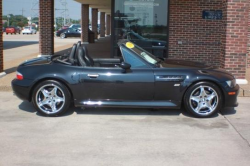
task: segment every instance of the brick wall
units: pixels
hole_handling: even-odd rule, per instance
[[[106,35],[110,35],[110,22],[111,24],[110,20],[111,22],[110,18],[111,19],[110,15],[106,15]]]
[[[97,39],[98,35],[97,29],[98,15],[98,9],[96,8],[92,8],[92,30],[95,34],[95,39]]]
[[[222,0],[223,4],[222,5],[223,14],[222,27],[221,42],[220,60],[220,67],[223,68],[225,67],[225,57],[226,41],[226,32],[227,28],[226,30],[227,26],[227,0]]]
[[[82,42],[88,42],[88,37],[89,21],[89,5],[87,4],[82,4],[81,9],[82,16],[81,17],[82,20],[81,21],[82,32],[81,37]]]
[[[2,28],[3,24],[2,26],[2,21],[0,21],[0,72],[3,72],[3,41]],[[2,0],[0,0],[0,18],[2,18]]]
[[[39,44],[39,51],[41,55],[50,55],[54,54],[54,0],[40,0],[39,3]]]
[[[249,13],[248,26],[248,56],[247,63],[247,67],[250,68],[250,6],[249,8]]]
[[[100,15],[100,37],[105,37],[105,12],[101,12]]]
[[[220,42],[222,30],[222,20],[208,20],[202,19],[202,10],[222,10],[223,0],[170,0],[170,4],[169,37],[169,58],[173,58],[189,60],[203,62],[207,62],[216,66],[220,66],[220,58],[221,44]]]
[[[249,15],[249,0],[170,0],[169,41],[169,58],[175,58],[209,63],[215,66],[224,68],[234,74],[238,78],[245,78],[247,59],[247,48],[250,50],[247,46],[248,40],[250,45],[250,38],[247,37],[250,32],[248,25]],[[208,20],[202,19],[202,10],[223,10],[223,20]],[[248,57],[248,63],[250,62],[250,57]]]
[[[244,79],[246,75],[247,53],[248,35],[248,31],[249,9],[249,1],[247,0],[224,0],[224,8],[226,17],[224,17],[224,22],[223,26],[225,27],[226,31],[224,29],[224,33],[221,35],[225,37],[222,37],[222,43],[225,45],[221,48],[224,49],[224,55],[222,55],[222,62],[223,62],[221,66],[232,73],[236,76],[236,78]],[[223,61],[224,58],[224,63]]]

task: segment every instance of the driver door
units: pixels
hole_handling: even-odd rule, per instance
[[[99,67],[97,68],[89,68],[89,70],[82,73],[81,77],[82,87],[84,94],[84,100],[97,101],[102,101],[106,100],[111,101],[148,101],[153,100],[154,94],[154,75],[152,69],[132,69],[124,72],[124,70],[118,67],[110,68],[103,68]]]

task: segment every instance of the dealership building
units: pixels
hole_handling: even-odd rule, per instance
[[[217,67],[221,67],[233,73],[240,83],[247,83],[246,76],[246,72],[250,65],[250,19],[249,0],[75,0],[81,7],[82,42],[86,44],[89,42],[89,12],[91,12],[92,17],[90,21],[92,26],[92,30],[95,34],[94,36],[97,40],[98,22],[98,17],[100,14],[100,37],[104,37],[110,35],[111,48],[110,53],[110,57],[118,56],[117,40],[122,39],[129,39],[157,56],[173,59],[188,60],[211,64]],[[41,55],[50,55],[54,53],[54,0],[39,0],[39,24],[40,28],[39,39],[39,51]],[[3,72],[3,41],[2,32],[0,34],[0,72]],[[0,0],[0,15],[2,18],[2,0]],[[2,29],[2,22],[0,22],[0,32]]]

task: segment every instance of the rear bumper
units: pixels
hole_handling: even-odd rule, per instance
[[[22,31],[22,33],[31,34],[33,32],[29,31]]]
[[[22,100],[31,101],[31,97],[29,96],[31,96],[30,89],[31,86],[33,81],[29,80],[25,80],[19,81],[21,80],[14,79],[11,83],[13,91],[17,97],[21,99]]]

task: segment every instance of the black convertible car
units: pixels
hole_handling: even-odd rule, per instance
[[[12,86],[15,93],[18,97],[24,100],[32,101],[36,109],[41,113],[48,116],[53,116],[62,114],[67,110],[72,102],[77,107],[134,107],[179,109],[183,105],[192,114],[197,117],[208,117],[216,113],[224,107],[234,107],[238,105],[237,100],[239,89],[234,77],[226,71],[221,69],[216,69],[199,63],[176,60],[165,60],[157,58],[126,39],[118,43],[122,57],[117,59],[92,59],[85,47],[79,43],[73,45],[70,55],[66,56],[55,55],[33,59],[22,63],[17,69],[16,79],[12,80]]]
[[[56,32],[55,31],[55,36],[59,37],[63,39],[69,37],[81,37],[81,31],[79,29],[71,28],[67,28],[65,29],[61,29]]]

